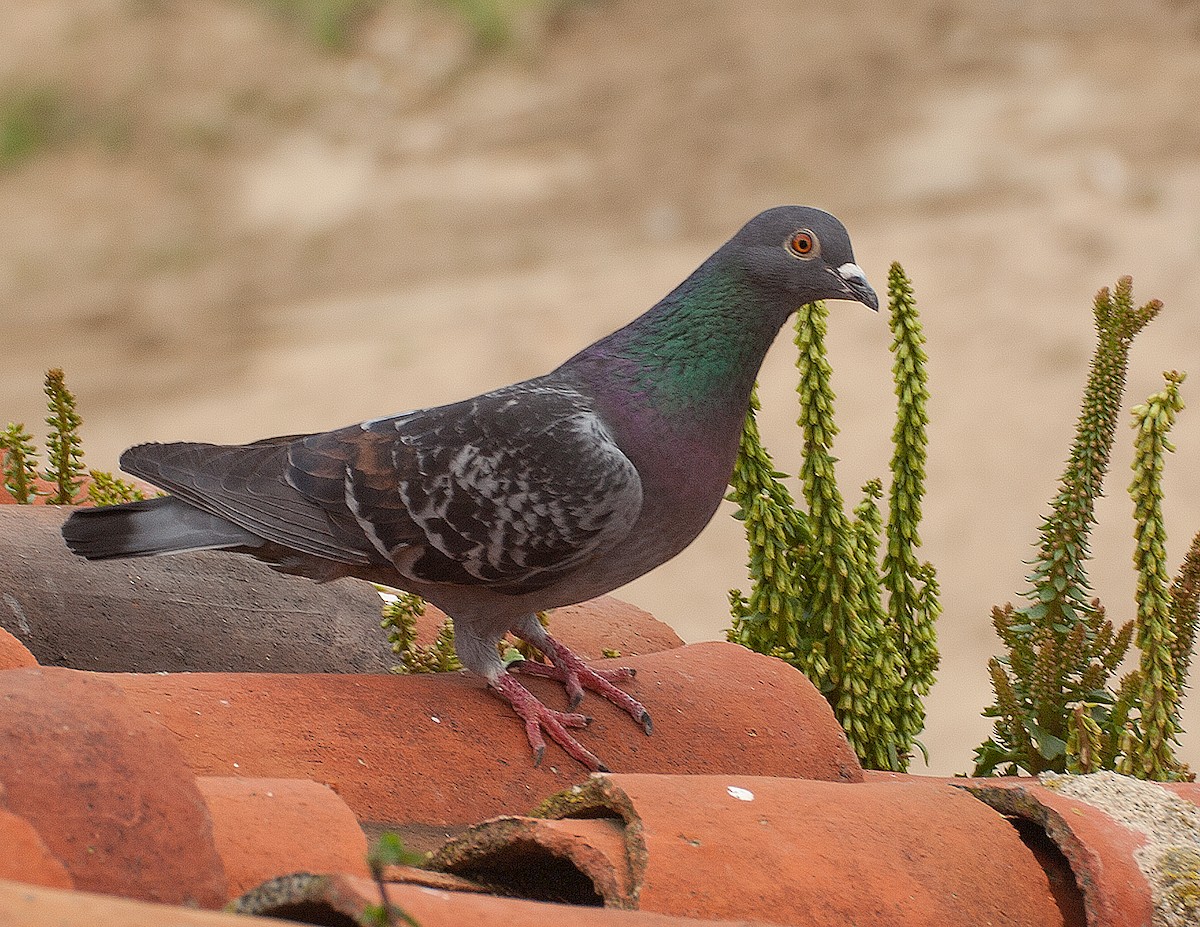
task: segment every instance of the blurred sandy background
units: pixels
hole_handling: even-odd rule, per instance
[[[1192,370],[1167,477],[1169,551],[1179,562],[1200,512],[1200,5],[1193,0],[1063,2],[910,0],[851,2],[514,1],[512,19],[485,20],[486,0],[7,0],[0,52],[0,418],[41,426],[43,370],[62,365],[80,402],[90,465],[113,469],[120,448],[145,439],[239,440],[323,428],[465,396],[543,371],[650,306],[751,215],[778,202],[814,203],[838,214],[851,230],[860,264],[882,291],[889,262],[899,258],[914,280],[928,335],[933,398],[924,542],[944,586],[941,680],[931,699],[927,743],[936,773],[963,771],[991,725],[978,714],[990,699],[984,661],[996,648],[987,612],[1022,589],[1026,560],[1067,451],[1092,345],[1090,306],[1094,291],[1129,272],[1139,301],[1158,296],[1167,306],[1134,347],[1127,406],[1158,389],[1163,368]],[[886,322],[858,305],[835,303],[831,329],[843,490],[852,503],[866,478],[886,475],[893,410]],[[726,589],[744,583],[744,547],[737,522],[721,516],[685,555],[622,591],[694,640],[719,637],[728,622]],[[1122,428],[1094,542],[1093,583],[1115,619],[1132,615],[1130,433]],[[783,469],[798,469],[792,346],[781,338],[761,375],[766,438]],[[346,28],[322,28],[321,15],[357,10]],[[1200,735],[1191,733],[1185,755],[1200,764]]]

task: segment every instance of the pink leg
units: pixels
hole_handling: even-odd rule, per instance
[[[614,682],[630,679],[636,674],[632,668],[620,668],[609,670],[592,670],[572,651],[547,634],[544,641],[533,641],[534,645],[542,649],[553,662],[552,666],[531,661],[513,664],[511,669],[517,672],[555,679],[565,685],[571,708],[575,707],[582,701],[584,688],[595,692],[626,712],[644,727],[646,734],[652,734],[653,726],[649,713],[642,704],[615,686]]]
[[[543,730],[573,758],[589,769],[596,771],[607,772],[607,767],[593,754],[585,748],[569,733],[567,728],[583,728],[592,720],[581,714],[560,712],[548,708],[506,671],[489,685],[497,695],[506,700],[524,723],[527,737],[534,752],[535,766],[540,765],[545,751],[545,741],[542,735]]]

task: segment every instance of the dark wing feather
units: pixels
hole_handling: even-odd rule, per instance
[[[262,538],[308,554],[350,564],[378,563],[381,559],[365,540],[351,518],[342,518],[299,493],[283,479],[289,439],[272,439],[243,446],[228,446],[198,443],[144,444],[129,449],[121,456],[121,468],[145,479],[199,509],[232,522]]]
[[[289,447],[287,481],[300,492],[326,506],[343,506],[353,515],[378,552],[390,559],[402,574],[421,583],[487,584],[515,593],[541,588],[627,535],[641,510],[642,490],[638,473],[584,397],[572,389],[535,380],[454,404],[375,421],[298,441]]]

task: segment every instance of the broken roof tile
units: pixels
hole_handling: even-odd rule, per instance
[[[388,901],[423,927],[545,927],[550,924],[556,927],[750,927],[761,922],[682,918],[650,912],[621,911],[597,907],[547,903],[475,893],[454,892],[408,884],[387,883]],[[303,875],[277,880],[262,886],[238,900],[233,908],[244,913],[290,918],[313,924],[348,923],[360,923],[366,907],[382,903],[377,883],[358,877],[335,874],[331,875]]]
[[[541,821],[534,817],[498,819],[474,827],[436,852],[430,865],[528,897],[543,897],[574,884],[578,900],[594,895],[606,904],[690,917],[748,917],[772,923],[838,927],[848,923],[974,927],[978,924],[1061,927],[1063,919],[1041,867],[1016,830],[999,814],[944,783],[886,782],[853,784],[737,775],[687,776],[602,774],[545,802],[538,815],[553,819],[585,818],[566,831],[561,820]],[[624,831],[624,851],[614,851],[609,834],[596,830],[596,818],[606,818]]]

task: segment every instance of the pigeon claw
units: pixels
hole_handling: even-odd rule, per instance
[[[505,671],[491,685],[492,690],[507,702],[524,724],[526,735],[533,751],[535,767],[540,765],[544,755],[546,744],[543,732],[562,747],[572,758],[593,771],[607,771],[607,767],[571,735],[568,730],[586,727],[592,719],[581,714],[558,711],[548,708],[511,675]]]
[[[537,640],[536,644],[552,661],[553,665],[532,661],[523,661],[510,667],[516,672],[550,678],[563,683],[572,709],[580,704],[585,689],[593,691],[627,713],[642,726],[648,736],[654,729],[648,711],[641,703],[617,687],[614,683],[632,679],[637,672],[632,668],[625,667],[594,669],[585,664],[580,657],[564,645],[547,635],[544,642]]]

